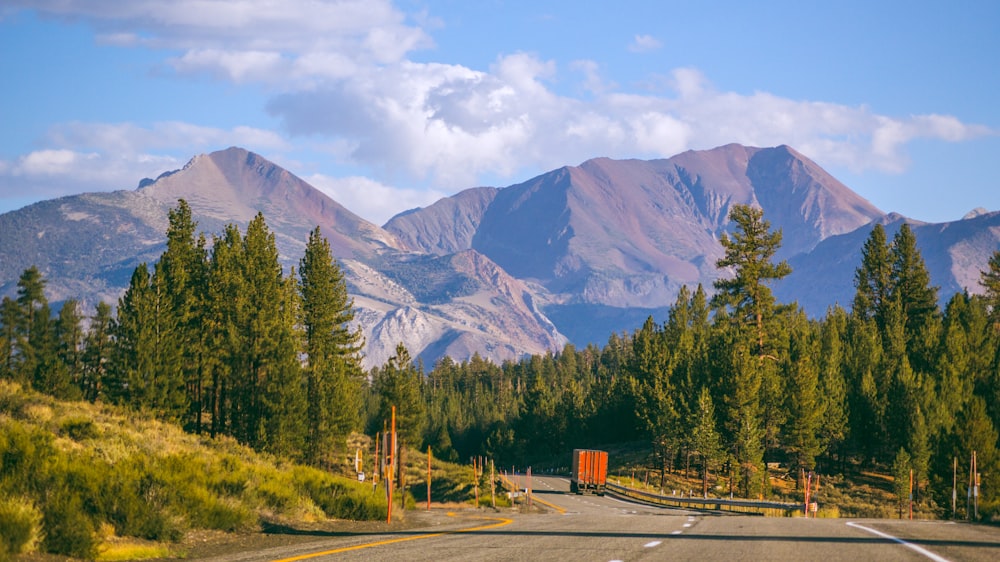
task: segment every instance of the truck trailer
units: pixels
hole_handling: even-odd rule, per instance
[[[607,475],[608,453],[605,451],[585,449],[575,449],[573,453],[570,486],[571,492],[576,494],[593,493],[604,496]]]

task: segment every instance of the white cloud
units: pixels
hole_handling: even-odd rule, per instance
[[[629,45],[629,50],[636,53],[641,53],[653,51],[660,49],[662,46],[662,42],[650,35],[635,35],[632,42]]]
[[[371,171],[371,184],[354,177],[336,185],[348,195],[334,198],[360,213],[387,214],[425,203],[419,190],[396,190],[386,185],[430,185],[451,191],[476,185],[486,178],[521,182],[527,175],[596,157],[667,157],[687,149],[703,149],[734,142],[758,146],[791,145],[824,165],[844,166],[854,171],[900,172],[908,167],[907,146],[917,138],[957,142],[996,132],[944,115],[893,116],[878,114],[868,107],[786,98],[772,93],[719,91],[697,68],[675,68],[658,90],[637,94],[602,79],[594,61],[571,62],[565,75],[555,61],[521,52],[499,56],[488,69],[476,69],[454,64],[412,62],[411,52],[431,45],[431,38],[388,0],[178,0],[170,3],[159,0],[17,0],[13,5],[27,6],[57,17],[88,20],[100,33],[100,41],[114,45],[169,49],[167,64],[181,74],[208,74],[226,82],[263,84],[276,90],[266,110],[282,124],[284,133],[244,127],[223,129],[170,121],[151,125],[71,123],[55,126],[41,145],[45,150],[0,164],[0,181],[9,186],[11,178],[53,178],[73,166],[92,167],[93,182],[108,188],[132,185],[156,158],[184,161],[194,153],[236,145],[281,156],[292,149],[292,143],[323,143],[336,162]],[[630,48],[644,52],[663,46],[654,36],[635,35]],[[425,13],[415,18],[422,25],[441,25]],[[368,199],[363,193],[377,193],[385,199]],[[315,176],[329,185],[336,182],[327,176]]]
[[[183,52],[167,62],[178,73],[201,73],[238,82],[257,81],[282,86],[289,77],[335,77],[343,75],[346,60],[361,65],[393,64],[403,61],[410,51],[432,46],[431,38],[420,28],[408,23],[406,15],[387,0],[177,0],[166,2],[159,0],[13,0],[10,8],[21,7],[71,21],[86,19],[98,29],[98,41],[104,44],[123,46],[141,46]]]
[[[437,191],[399,188],[389,186],[367,178],[354,176],[342,178],[336,178],[321,174],[315,174],[304,179],[342,205],[356,214],[378,225],[383,225],[393,216],[403,211],[418,207],[425,207],[448,195]]]
[[[274,132],[243,126],[230,129],[220,129],[179,122],[162,122],[145,127],[130,123],[94,123],[73,122],[57,125],[51,129],[43,142],[50,147],[22,155],[12,160],[0,162],[0,209],[6,207],[4,200],[22,202],[85,192],[133,189],[142,178],[158,176],[162,172],[179,168],[196,153],[216,150],[230,146],[239,146],[260,152],[281,152],[288,149],[288,143]]]

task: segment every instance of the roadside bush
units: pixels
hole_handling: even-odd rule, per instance
[[[30,501],[22,498],[0,498],[0,560],[9,560],[11,556],[33,551],[41,541],[42,533],[42,515]]]
[[[383,493],[373,493],[369,485],[355,482],[342,478],[338,478],[313,468],[297,467],[293,470],[293,478],[296,484],[327,516],[344,519],[373,520],[385,518],[389,509]]]
[[[45,532],[44,546],[47,552],[86,559],[93,559],[97,553],[98,542],[93,521],[86,515],[81,497],[64,486],[49,491],[47,500],[44,505],[43,521]]]
[[[100,433],[95,423],[89,418],[78,416],[74,416],[63,420],[60,425],[62,433],[76,441],[82,441],[86,439],[93,439],[99,437]]]
[[[45,474],[47,461],[58,454],[52,448],[51,437],[36,430],[32,430],[19,422],[11,420],[0,421],[0,490],[16,494],[29,494],[39,487],[41,476]]]
[[[159,493],[159,484],[149,477],[149,465],[142,457],[134,457],[122,461],[111,467],[98,501],[99,510],[114,527],[118,536],[131,536],[151,540],[176,542],[183,536],[184,528],[179,519],[170,515],[165,509],[162,501],[150,501],[156,498],[164,499],[164,494]]]

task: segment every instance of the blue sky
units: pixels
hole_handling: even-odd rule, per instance
[[[657,158],[734,142],[757,146],[787,144],[806,154],[878,207],[931,223],[958,219],[977,206],[1000,211],[1000,181],[993,168],[1000,155],[1000,2],[795,1],[743,2],[707,1],[561,2],[361,0],[5,0],[0,15],[0,213],[65,194],[135,188],[140,179],[181,167],[192,156],[236,145],[255,151],[296,173],[366,219],[381,224],[396,213],[478,185],[507,186],[563,165],[576,165],[592,157]]]

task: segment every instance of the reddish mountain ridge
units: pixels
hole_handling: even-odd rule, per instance
[[[444,253],[470,248],[485,254],[516,277],[532,280],[546,287],[559,303],[591,303],[617,307],[661,307],[671,305],[680,285],[710,284],[721,274],[714,265],[723,252],[717,238],[729,228],[728,213],[734,204],[752,204],[764,208],[766,218],[785,233],[781,257],[807,252],[825,238],[855,230],[884,214],[802,155],[787,146],[759,148],[729,145],[706,151],[690,151],[668,159],[647,161],[598,158],[574,167],[565,167],[481,197],[482,190],[464,192],[431,206],[392,218],[384,227],[414,250]],[[451,217],[462,217],[460,222],[445,220]]]

